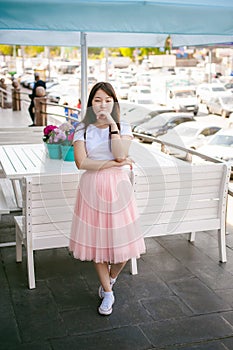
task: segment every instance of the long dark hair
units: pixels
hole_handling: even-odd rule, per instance
[[[111,114],[112,117],[116,123],[120,131],[120,108],[118,100],[114,89],[110,83],[106,82],[97,82],[92,88],[89,95],[86,112],[82,122],[85,126],[85,130],[88,126],[88,125],[93,124],[97,121],[96,116],[93,110],[92,106],[92,102],[95,95],[97,91],[101,89],[102,90],[109,96],[113,98],[114,104]]]

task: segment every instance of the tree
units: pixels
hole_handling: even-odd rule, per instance
[[[4,56],[12,56],[13,54],[13,46],[7,45],[0,45],[0,54]]]
[[[170,55],[172,47],[172,40],[170,35],[166,38],[165,42],[165,46],[164,44],[165,48],[165,52],[168,51]]]
[[[44,52],[44,46],[25,46],[25,54],[26,54],[30,57],[37,57],[38,55],[39,54],[43,52]]]

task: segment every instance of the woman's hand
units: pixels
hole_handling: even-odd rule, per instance
[[[116,161],[116,166],[120,167],[123,166],[128,165],[130,166],[130,170],[132,170],[133,166],[133,165],[135,162],[129,157],[128,157],[123,160],[119,162],[120,161]]]
[[[109,124],[107,125],[115,124],[115,122],[110,113],[106,110],[103,110],[99,111],[96,115],[97,120],[98,120],[102,122],[104,122],[104,124]]]

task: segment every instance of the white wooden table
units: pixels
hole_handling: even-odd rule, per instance
[[[3,172],[6,177],[12,180],[21,180],[24,176],[43,173],[44,174],[51,174],[70,173],[79,172],[74,162],[69,162],[61,160],[49,159],[46,154],[46,149],[44,144],[20,144],[16,145],[4,145],[0,146],[0,160]]]

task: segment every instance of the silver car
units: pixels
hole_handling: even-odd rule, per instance
[[[225,96],[217,96],[210,99],[206,104],[207,109],[209,113],[220,115],[222,115],[224,118],[229,117],[229,116],[233,110],[233,94],[232,96],[227,95]]]

